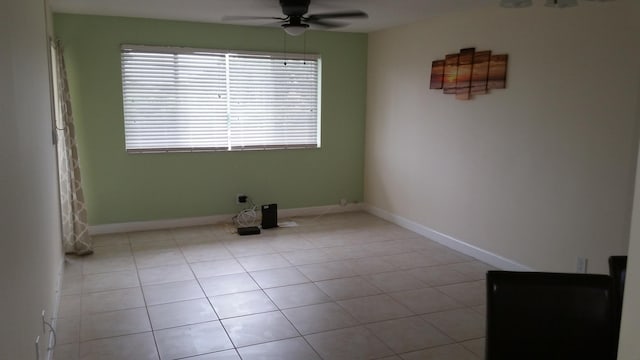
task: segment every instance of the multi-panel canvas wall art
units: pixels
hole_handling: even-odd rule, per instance
[[[471,99],[472,95],[486,94],[491,89],[502,89],[506,87],[506,83],[508,55],[504,54],[498,55],[494,55],[489,51],[475,51],[475,48],[463,48],[459,53],[446,55],[444,60],[436,60],[432,62],[430,82],[430,89],[442,89],[445,94],[455,94],[457,99],[464,100]]]

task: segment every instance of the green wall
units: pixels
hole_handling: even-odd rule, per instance
[[[366,84],[367,36],[363,34],[309,31],[306,40],[306,52],[322,54],[322,149],[162,154],[126,154],[124,146],[124,129],[121,88],[120,44],[159,45],[266,51],[283,51],[284,35],[281,29],[114,17],[56,14],[54,19],[56,36],[63,41],[79,145],[79,152],[90,223],[94,225],[124,222],[180,218],[232,213],[238,211],[234,196],[240,192],[247,194],[258,204],[275,202],[283,209],[337,204],[342,197],[352,201],[361,201],[363,196],[363,164]],[[303,38],[287,37],[287,51],[303,52]]]

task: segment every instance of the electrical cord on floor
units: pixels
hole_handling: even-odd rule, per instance
[[[241,210],[238,214],[233,217],[233,222],[238,227],[246,227],[255,226],[256,221],[257,217],[256,209],[257,207],[249,197],[247,197],[247,202],[252,206]]]
[[[57,336],[54,328],[52,324],[46,321],[44,321],[44,323],[50,330],[50,331],[53,335],[53,343],[49,348],[48,346],[47,350],[53,350],[57,344]]]

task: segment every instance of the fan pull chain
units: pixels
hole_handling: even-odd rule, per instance
[[[287,66],[287,35],[283,30],[282,34],[283,32],[284,51],[284,66]]]
[[[307,55],[306,48],[306,41],[307,33],[306,31],[303,35],[303,55],[304,53],[303,61],[303,65],[306,65],[306,53]]]

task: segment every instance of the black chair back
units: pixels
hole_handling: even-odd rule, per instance
[[[616,304],[616,344],[619,337],[619,331],[621,320],[625,281],[626,277],[627,256],[609,256],[609,265],[610,275],[613,281],[613,290],[614,300]]]
[[[624,288],[626,275],[627,261],[627,256],[609,256],[609,266],[610,274],[613,279],[614,291],[618,305],[618,308],[621,312],[624,293]]]
[[[487,315],[486,360],[524,360],[585,359],[614,360],[617,344],[615,337],[615,306],[612,296],[612,278],[605,275],[556,273],[490,271],[487,274]]]

